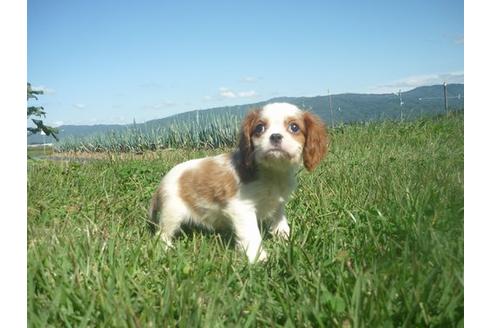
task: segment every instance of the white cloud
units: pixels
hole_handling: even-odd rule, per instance
[[[228,99],[239,98],[249,98],[256,97],[257,95],[256,91],[252,90],[246,91],[240,91],[236,92],[224,87],[220,87],[222,88],[219,88],[219,93],[220,97]]]
[[[237,97],[235,93],[233,91],[229,90],[223,90],[219,92],[220,96],[226,98],[235,98]]]
[[[62,120],[58,121],[46,121],[45,124],[52,127],[56,127],[55,128],[60,126],[64,124],[64,121],[60,121]],[[33,125],[28,123],[29,126],[31,126]]]
[[[73,107],[77,109],[82,109],[86,108],[86,105],[85,104],[77,103],[78,104],[73,104]]]
[[[431,74],[415,76],[412,76],[389,83],[385,84],[378,85],[369,89],[374,92],[380,92],[384,93],[389,92],[394,92],[400,89],[403,91],[409,90],[421,86],[441,84],[445,82],[450,83],[464,83],[464,72],[450,72],[452,73]]]
[[[32,90],[39,91],[43,91],[43,94],[50,95],[55,93],[55,90],[51,88],[49,88],[43,85],[39,85],[41,86],[32,86]]]
[[[243,91],[238,93],[238,96],[241,97],[254,97],[258,94],[253,90],[249,90],[251,91]]]
[[[251,76],[245,76],[247,77],[242,77],[240,81],[242,82],[249,83],[253,83],[258,81],[258,78]]]

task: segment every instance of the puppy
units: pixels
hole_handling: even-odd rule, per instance
[[[243,248],[250,262],[263,261],[267,256],[261,245],[262,241],[258,224],[269,226],[271,234],[288,238],[290,231],[284,209],[285,204],[296,186],[295,174],[302,165],[309,171],[313,170],[323,158],[327,150],[328,139],[325,126],[319,118],[311,113],[302,111],[294,105],[283,103],[273,103],[248,113],[243,121],[238,150],[233,153],[192,160],[179,164],[170,170],[162,180],[152,199],[149,211],[150,219],[158,228],[160,237],[166,246],[171,246],[173,236],[184,222],[191,222],[214,229],[230,226],[234,230],[238,245]]]

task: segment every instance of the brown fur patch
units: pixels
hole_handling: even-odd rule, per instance
[[[159,186],[153,195],[150,206],[149,211],[149,227],[152,232],[156,232],[159,222],[159,213],[160,213],[164,198],[163,192],[161,186]]]
[[[305,135],[306,139],[303,151],[303,155],[304,165],[308,171],[313,171],[314,169],[319,163],[327,152],[329,138],[326,131],[326,128],[322,120],[317,116],[306,111],[303,116],[305,129]]]
[[[293,116],[295,117],[290,116],[292,117],[287,117],[284,121],[284,125],[287,132],[291,134],[293,138],[297,141],[302,145],[304,145],[306,137],[305,125],[303,119],[298,117]],[[292,123],[296,123],[299,127],[299,131],[296,133],[291,132],[288,127]]]
[[[230,198],[236,194],[238,189],[237,183],[233,173],[229,170],[211,159],[205,159],[198,167],[185,171],[179,179],[179,193],[184,202],[194,211],[199,215],[203,214],[205,209],[201,207],[204,201],[208,203],[218,204],[224,206]]]
[[[252,180],[255,175],[256,167],[255,169],[253,154],[254,148],[253,144],[252,139],[256,125],[260,119],[260,109],[255,109],[247,114],[243,120],[240,134],[239,139],[239,152],[235,155],[234,160],[235,166],[242,181],[246,182]]]

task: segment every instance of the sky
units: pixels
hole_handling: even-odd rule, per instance
[[[36,88],[46,92],[36,101],[29,101],[30,105],[42,105],[47,113],[46,122],[56,126],[69,124],[138,123],[191,110],[253,103],[281,96],[312,96],[350,92],[365,93],[381,93],[402,91],[423,85],[464,82],[464,15],[463,0],[363,1],[101,1],[27,0],[27,80]]]

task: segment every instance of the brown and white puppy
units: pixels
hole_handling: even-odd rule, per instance
[[[274,103],[250,112],[243,121],[238,151],[232,153],[192,160],[180,164],[171,169],[163,179],[153,197],[149,212],[151,221],[158,226],[160,236],[166,246],[171,246],[172,237],[184,222],[196,223],[213,229],[228,226],[233,228],[239,245],[244,249],[250,262],[265,260],[267,255],[261,246],[261,237],[258,224],[269,226],[272,233],[287,238],[290,230],[284,210],[285,203],[296,186],[295,174],[302,164],[308,171],[312,171],[322,159],[327,150],[327,136],[325,126],[318,117],[308,112],[304,112],[293,105],[285,103]]]

